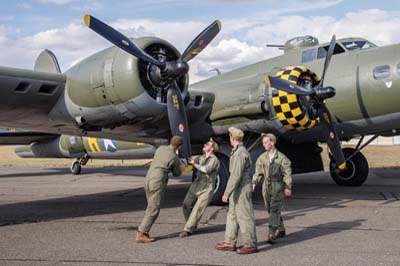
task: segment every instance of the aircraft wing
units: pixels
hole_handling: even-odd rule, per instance
[[[15,131],[3,131],[5,132],[0,132],[0,145],[28,145],[34,142],[47,140],[58,137],[60,135],[54,134],[43,133],[39,132],[23,131],[13,132]]]
[[[4,125],[10,124],[12,128],[12,120],[19,120],[26,117],[26,121],[38,122],[38,120],[48,120],[48,114],[62,94],[65,87],[66,77],[64,74],[35,71],[4,67],[0,67],[0,122]]]

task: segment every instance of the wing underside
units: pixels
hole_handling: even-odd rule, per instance
[[[0,145],[28,145],[34,142],[46,141],[53,138],[57,137],[60,135],[37,132],[25,131],[17,131],[19,132],[11,131],[3,131],[5,132],[0,132]]]

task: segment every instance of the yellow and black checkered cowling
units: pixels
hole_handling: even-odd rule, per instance
[[[271,87],[272,101],[272,106],[275,111],[277,119],[280,121],[284,128],[291,131],[300,131],[312,128],[318,123],[319,119],[310,119],[308,114],[301,104],[297,95],[295,94],[290,94],[284,91]],[[313,72],[307,68],[303,66],[289,66],[282,70],[278,71],[275,75],[276,76],[293,83],[296,84],[299,77],[303,74],[309,74],[313,78],[315,82],[319,82],[319,77]]]

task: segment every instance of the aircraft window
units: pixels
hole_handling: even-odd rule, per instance
[[[365,40],[366,41],[360,41],[342,42],[342,43],[347,50],[365,49],[376,47],[377,47],[376,45],[370,42]]]
[[[329,48],[329,44],[328,46],[326,46],[318,48],[318,52],[317,57],[318,59],[325,58],[327,54]],[[334,49],[333,55],[338,54],[345,52],[345,50],[339,45],[337,43]]]
[[[373,73],[373,77],[376,79],[381,79],[388,78],[390,75],[390,66],[386,65],[382,66],[378,66],[374,68]]]
[[[316,59],[316,49],[313,49],[305,51],[302,53],[302,63],[308,62],[312,61]]]

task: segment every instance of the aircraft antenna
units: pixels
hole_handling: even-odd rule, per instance
[[[284,49],[284,45],[269,44],[266,44],[266,47],[271,48],[278,48],[279,50],[283,50]]]

